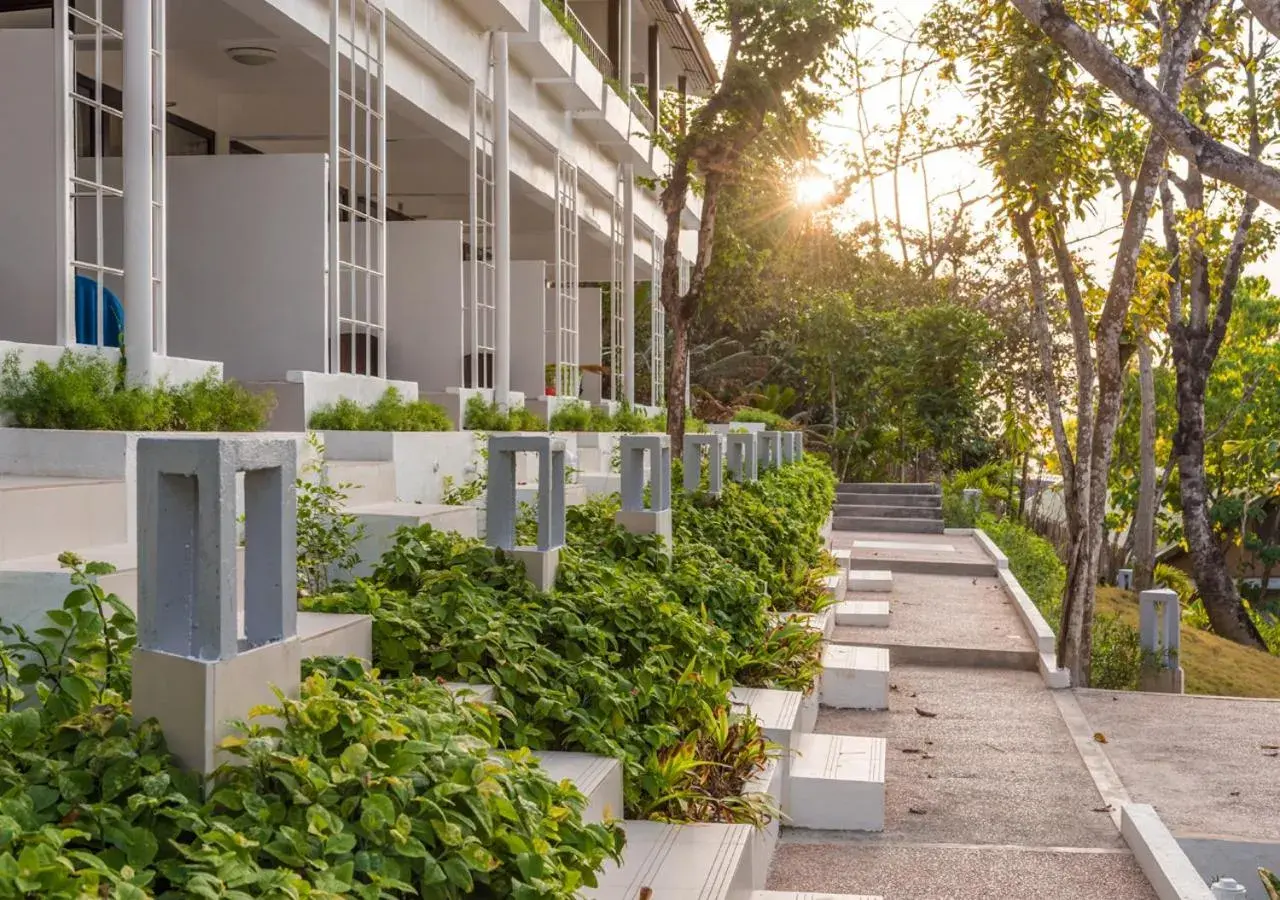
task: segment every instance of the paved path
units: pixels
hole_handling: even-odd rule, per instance
[[[885,832],[877,835],[785,829],[769,878],[769,889],[878,895],[888,900],[1024,900],[1084,900],[1106,896],[1150,900],[1156,897],[1127,850],[1052,695],[1035,672],[991,667],[991,651],[1027,652],[1031,647],[1012,607],[988,578],[967,576],[895,575],[891,629],[838,629],[836,639],[891,647],[890,710],[877,713],[823,710],[817,731],[885,737],[888,743]],[[850,534],[836,533],[835,547],[852,547],[853,556],[872,553],[890,569],[895,559],[987,559],[972,537]],[[929,666],[899,660],[918,647],[938,648]],[[873,540],[915,544],[911,549],[858,548],[852,541]]]

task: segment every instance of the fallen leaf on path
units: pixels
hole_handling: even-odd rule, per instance
[[[903,748],[901,752],[905,754],[921,754],[923,751],[917,748]]]
[[[1262,750],[1280,750],[1280,745],[1263,744],[1261,747]]]
[[[1108,743],[1108,740],[1104,733],[1099,732],[1095,732],[1093,736],[1093,740],[1097,743],[1104,744]]]
[[[1110,813],[1113,809],[1112,805],[1108,804],[1108,805],[1101,807],[1093,808],[1092,812],[1099,813]]]
[[[937,713],[928,711],[923,709],[919,707],[915,707],[915,711],[919,716],[927,718],[933,718],[937,717]]]
[[[1264,756],[1269,757],[1276,757],[1280,756],[1280,751],[1274,751],[1272,752],[1264,753]]]
[[[1228,794],[1232,797],[1236,797],[1240,796],[1241,792],[1239,791],[1233,791]]]
[[[916,815],[922,815],[926,814],[926,810],[922,808],[914,807],[909,807],[909,813]]]

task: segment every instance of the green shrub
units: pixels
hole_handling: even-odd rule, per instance
[[[972,528],[976,526],[977,518],[971,505],[965,500],[963,492],[967,489],[979,489],[982,493],[981,513],[987,513],[998,517],[1006,514],[1014,501],[1010,493],[1010,464],[991,463],[979,468],[953,473],[942,480],[942,498],[943,516],[946,527],[959,528]]]
[[[481,395],[472,395],[467,402],[464,415],[464,428],[468,430],[498,432],[547,431],[546,425],[531,412],[521,407],[513,407],[505,412],[499,409],[496,403],[486,402]]]
[[[123,367],[99,355],[66,350],[55,365],[39,362],[26,372],[21,371],[17,353],[8,353],[0,367],[0,412],[8,413],[17,427],[76,430],[240,432],[262,429],[274,401],[270,395],[254,394],[232,381],[222,381],[210,373],[202,379],[178,386],[134,387],[125,384]]]
[[[580,401],[560,406],[552,416],[549,427],[551,431],[582,432],[645,433],[666,431],[666,414],[649,416],[626,403],[622,404],[616,413],[611,414],[604,409],[590,407]]]
[[[378,401],[365,407],[347,398],[340,399],[337,403],[319,408],[311,414],[309,428],[316,431],[434,432],[450,431],[454,428],[443,408],[431,402],[422,400],[407,401],[402,398],[396,388],[390,386]]]
[[[1137,690],[1144,657],[1139,632],[1115,614],[1097,613],[1093,622],[1093,643],[1091,661],[1091,687],[1112,690]]]
[[[552,415],[548,425],[550,431],[557,432],[586,432],[596,430],[591,427],[597,411],[584,403],[576,401],[571,403],[560,404]]]
[[[1028,528],[1014,521],[996,518],[989,514],[982,514],[976,523],[1008,557],[1010,570],[1049,624],[1056,630],[1059,626],[1067,573],[1052,544]]]
[[[768,429],[786,431],[797,430],[797,426],[784,416],[775,412],[749,407],[744,407],[737,410],[733,417],[732,422],[743,423],[764,424]]]
[[[504,752],[495,748],[498,716],[483,705],[458,702],[443,687],[421,679],[380,681],[355,661],[311,661],[299,698],[254,712],[255,724],[240,723],[222,748],[237,760],[216,771],[207,787],[176,764],[154,719],[134,726],[128,707],[134,623],[129,609],[94,583],[110,566],[88,565],[67,556],[77,587],[34,640],[17,628],[4,629],[11,639],[0,651],[5,701],[0,730],[0,896],[68,900],[88,898],[269,897],[437,898],[535,896],[567,900],[595,882],[595,872],[620,850],[622,837],[617,827],[582,823],[585,799],[567,783],[554,784],[534,765],[527,751]],[[22,702],[33,691],[41,703]]]

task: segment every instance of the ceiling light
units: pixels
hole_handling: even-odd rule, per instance
[[[269,65],[276,61],[278,54],[276,50],[272,48],[259,46],[238,46],[227,48],[225,52],[233,61],[242,65],[253,67],[259,67]]]

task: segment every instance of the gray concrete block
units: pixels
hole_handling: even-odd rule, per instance
[[[727,464],[733,479],[741,483],[758,480],[758,469],[757,440],[756,435],[749,433],[731,433],[726,437],[727,457]]]
[[[664,434],[652,434],[634,435],[624,435],[621,441],[621,482],[622,508],[624,512],[652,511],[659,512],[671,509],[671,449],[669,436]],[[648,484],[650,488],[649,504],[646,508],[644,497],[646,478],[645,468],[646,456],[648,460]]]
[[[723,491],[723,480],[726,440],[725,435],[713,434],[685,434],[683,452],[683,486],[685,491],[691,493],[696,492],[701,484],[702,450],[706,447],[708,463],[708,493],[713,496],[717,496]]]
[[[537,507],[538,529],[536,549],[546,552],[563,546],[565,534],[565,442],[547,435],[513,435],[493,435],[489,441],[489,472],[486,500],[486,539],[492,546],[507,550],[516,550],[517,482],[517,453],[532,453],[537,455],[539,488]]]
[[[782,433],[777,431],[767,431],[758,432],[758,461],[759,469],[763,471],[780,467],[783,461],[782,456]]]

